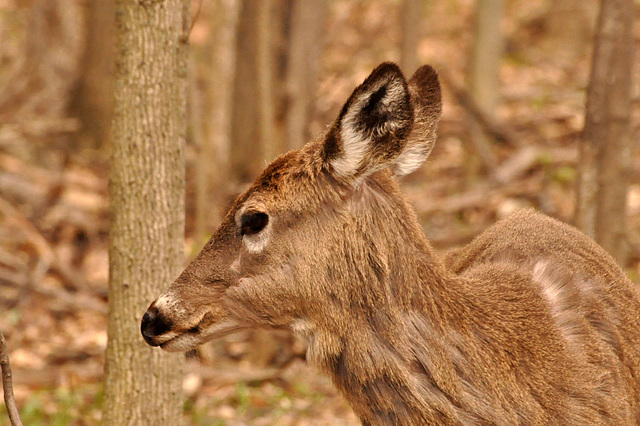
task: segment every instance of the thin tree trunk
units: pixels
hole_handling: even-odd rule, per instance
[[[80,65],[79,80],[71,101],[72,113],[80,119],[81,127],[77,135],[78,142],[75,147],[85,147],[100,148],[106,145],[109,138],[112,115],[113,99],[113,66],[115,51],[115,0],[91,0],[86,3],[86,11],[85,26],[87,35],[84,57]]]
[[[257,61],[258,99],[259,118],[258,123],[260,130],[261,141],[263,148],[264,162],[268,162],[274,159],[279,153],[276,143],[276,136],[274,124],[274,107],[275,101],[274,92],[274,56],[272,39],[273,33],[271,24],[273,19],[272,8],[273,8],[272,1],[262,0],[258,2],[257,21],[257,40],[258,44],[257,53]]]
[[[576,217],[577,224],[584,232],[593,237],[623,265],[626,259],[625,225],[626,221],[626,199],[632,150],[630,132],[631,85],[633,56],[633,17],[634,9],[632,0],[603,0],[597,26],[590,84],[588,90],[585,124],[580,152],[580,171]]]
[[[592,41],[599,2],[595,0],[563,0],[549,2],[549,8],[544,21],[545,32],[542,44],[548,46],[555,60],[563,64],[573,65],[587,54]]]
[[[417,56],[418,44],[420,37],[421,21],[423,10],[423,2],[426,0],[403,0],[401,11],[401,30],[402,34],[401,43],[401,68],[406,75],[412,75],[419,65]]]
[[[328,9],[328,5],[326,0],[316,1],[298,1],[292,3],[292,7],[290,33],[288,39],[288,47],[286,89],[286,150],[296,149],[308,141],[311,136],[309,126],[312,118],[314,101],[319,75],[319,60],[323,47],[323,32]]]
[[[9,351],[3,334],[0,330],[0,364],[2,372],[2,379],[4,398],[6,409],[12,426],[22,426],[20,415],[17,407],[13,390],[12,377],[12,373],[9,356]]]
[[[482,111],[490,116],[494,115],[499,99],[499,73],[501,60],[503,52],[503,37],[501,29],[501,20],[504,13],[504,0],[479,0],[476,4],[475,36],[469,71],[469,85],[472,98]],[[492,141],[477,123],[471,118],[470,123],[470,133],[471,145],[473,153],[480,162],[482,168],[492,170],[495,166],[497,161],[492,146]]]
[[[228,179],[230,140],[230,117],[233,74],[235,67],[235,48],[239,5],[234,0],[218,0],[213,4],[212,33],[204,54],[206,63],[208,64],[206,74],[203,78],[205,93],[202,103],[202,139],[197,141],[200,154],[197,159],[196,218],[196,235],[198,239],[207,239],[224,214],[223,207]]]
[[[268,98],[273,97],[269,85],[272,80],[273,73],[269,56],[269,38],[267,27],[269,23],[269,12],[272,0],[257,1],[243,0],[241,4],[238,28],[236,66],[235,80],[233,86],[233,99],[231,125],[231,139],[234,143],[231,147],[231,171],[235,179],[241,181],[251,181],[264,166],[271,153],[267,143],[273,142],[274,131],[269,119],[273,114],[272,106],[266,105]]]
[[[109,188],[111,205],[109,304],[108,344],[106,355],[105,401],[103,423],[109,425],[131,425],[135,424],[168,425],[180,424],[182,415],[182,370],[184,355],[167,353],[147,346],[140,336],[139,321],[152,296],[164,289],[183,268],[184,206],[185,187],[184,172],[184,148],[186,128],[186,89],[188,12],[189,0],[147,1],[134,2],[119,0],[116,4],[117,42],[117,61],[115,75],[115,107],[112,131],[113,143]]]
[[[275,123],[275,45],[286,5],[280,0],[242,0],[238,26],[236,68],[233,97],[231,136],[232,143],[230,152],[232,173],[237,180],[246,182],[253,180],[266,164],[282,151],[276,132]],[[251,362],[256,365],[266,366],[280,347],[270,332],[263,330],[253,330],[249,338],[255,350],[250,355]]]

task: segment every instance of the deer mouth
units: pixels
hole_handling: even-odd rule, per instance
[[[193,349],[197,346],[211,340],[225,336],[241,329],[241,325],[232,320],[226,320],[218,322],[207,321],[207,315],[199,324],[187,330],[180,332],[172,332],[166,335],[165,340],[158,345],[164,350],[170,352],[181,352]]]
[[[194,326],[188,327],[176,327],[176,323],[161,313],[154,305],[144,314],[141,324],[141,331],[145,341],[152,346],[158,346],[167,351],[174,352],[185,351],[190,350],[207,341],[224,336],[242,328],[238,322],[219,312],[217,315],[210,311],[206,313],[196,321]]]

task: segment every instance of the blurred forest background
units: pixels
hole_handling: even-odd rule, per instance
[[[443,0],[369,0],[270,1],[194,0],[191,12],[187,154],[186,261],[195,255],[216,227],[233,198],[278,154],[302,145],[331,122],[350,93],[380,61],[397,61],[408,76],[422,63],[434,64],[443,82],[444,104],[438,142],[426,165],[404,180],[404,187],[437,251],[465,244],[492,223],[520,207],[531,206],[569,223],[575,223],[579,148],[585,121],[585,105],[599,2],[595,0]],[[17,399],[25,424],[97,424],[100,419],[107,313],[108,248],[108,168],[113,79],[115,1],[111,0],[0,0],[0,328],[8,339]],[[186,424],[318,425],[359,424],[356,418],[327,380],[305,364],[303,344],[284,333],[238,333],[189,353],[184,383]],[[622,242],[614,254],[636,283],[640,276],[640,163],[637,148],[619,153],[629,163],[625,229],[615,239]],[[640,93],[636,77],[631,88],[631,142],[635,146],[640,125]],[[635,27],[632,44],[637,45],[640,33]],[[640,2],[636,1],[633,15],[637,18]],[[640,75],[636,59],[632,75]]]

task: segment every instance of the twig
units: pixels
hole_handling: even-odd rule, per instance
[[[13,392],[12,375],[8,352],[6,342],[4,336],[0,330],[0,364],[2,372],[2,377],[4,397],[5,402],[10,421],[13,426],[22,426],[22,424],[16,404]]]

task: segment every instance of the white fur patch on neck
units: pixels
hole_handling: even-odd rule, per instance
[[[313,333],[314,328],[312,324],[308,320],[298,319],[291,326],[293,332],[303,338],[308,339]]]

